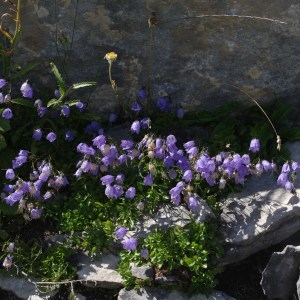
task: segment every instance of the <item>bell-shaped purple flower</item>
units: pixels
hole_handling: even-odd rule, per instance
[[[132,237],[127,239],[126,239],[122,241],[123,247],[124,249],[129,251],[136,250],[138,242],[136,238]]]
[[[122,240],[125,236],[127,232],[127,229],[125,227],[121,227],[119,228],[115,231],[115,235],[117,239]]]
[[[40,141],[42,137],[42,133],[41,129],[35,129],[33,133],[32,138],[36,141]]]
[[[199,202],[198,201],[195,197],[191,196],[190,198],[189,196],[188,203],[188,207],[191,211],[195,211],[197,210],[199,206]]]
[[[131,126],[131,133],[139,134],[140,132],[140,122],[138,121],[134,121]]]
[[[71,130],[67,130],[65,134],[65,140],[69,142],[73,140],[74,139],[74,135],[72,131]]]
[[[53,132],[51,132],[47,134],[46,139],[47,140],[52,143],[53,142],[56,140],[56,134]]]
[[[188,169],[190,170],[186,170],[183,175],[183,180],[187,181],[185,182],[190,182],[193,178],[193,174],[192,170]]]
[[[249,151],[252,151],[254,153],[259,151],[260,149],[260,141],[257,139],[255,138],[251,140],[249,148]]]
[[[6,85],[7,81],[4,79],[0,79],[0,88],[2,88]]]
[[[170,99],[167,97],[160,97],[157,101],[157,103],[156,104],[159,109],[163,112],[167,112],[170,108],[171,102],[170,104]]]
[[[124,150],[128,150],[132,148],[134,144],[134,142],[130,140],[121,140],[121,148]]]
[[[30,98],[30,100],[33,96],[33,90],[30,85],[29,85],[27,81],[25,82],[21,85],[21,86],[20,90],[22,94],[22,96],[26,98]]]
[[[30,215],[31,219],[40,219],[42,214],[42,209],[37,208],[33,208],[30,212]]]
[[[141,249],[140,254],[143,259],[148,260],[149,258],[149,251],[146,249]]]
[[[3,118],[8,120],[12,118],[13,118],[13,114],[11,109],[9,108],[7,108],[3,110],[2,115]]]
[[[103,135],[99,135],[93,139],[93,145],[99,149],[101,149],[101,148],[106,142],[106,137]]]
[[[61,110],[61,114],[66,117],[68,117],[70,114],[70,106],[68,105],[63,105]]]
[[[112,183],[113,183],[114,179],[114,176],[110,175],[106,175],[100,178],[100,179],[102,183],[102,185],[108,185]]]
[[[142,100],[146,100],[147,96],[147,92],[145,87],[143,87],[138,91],[137,96]]]
[[[15,174],[13,169],[7,169],[6,171],[5,178],[9,180],[13,180],[15,178]]]
[[[136,193],[136,189],[133,187],[129,187],[126,192],[125,197],[129,199],[133,199],[135,197]]]
[[[147,186],[152,186],[153,182],[153,176],[150,172],[149,174],[147,174],[144,180],[144,185]]]
[[[280,185],[284,187],[287,181],[288,181],[288,177],[287,173],[281,173],[278,177],[277,181],[277,185]]]
[[[131,110],[132,110],[136,112],[138,112],[142,110],[142,105],[140,104],[136,101],[131,105]]]

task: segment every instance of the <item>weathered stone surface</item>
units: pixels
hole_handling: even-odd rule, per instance
[[[296,182],[296,196],[276,185],[277,176],[266,174],[258,178],[250,178],[242,192],[230,195],[222,204],[223,210],[221,217],[222,231],[224,235],[226,252],[224,257],[220,263],[224,265],[241,260],[246,257],[260,250],[267,248],[280,242],[293,234],[299,230],[300,222],[300,201],[298,196],[300,192],[300,182],[299,177]],[[288,145],[291,152],[291,158],[297,161],[299,157],[300,142]]]
[[[153,279],[154,273],[154,271],[152,267],[148,266],[142,266],[140,267],[134,266],[131,267],[131,272],[134,277],[141,279]]]
[[[118,300],[147,300],[145,299],[160,300],[162,299],[167,300],[175,300],[173,299],[180,300],[233,300],[236,299],[229,296],[222,292],[216,291],[212,292],[211,296],[207,297],[200,294],[189,297],[186,295],[177,291],[172,291],[164,290],[156,288],[143,288],[138,291],[122,289],[119,293]]]
[[[118,256],[114,255],[111,253],[105,253],[98,259],[94,259],[87,256],[83,254],[79,259],[79,264],[80,270],[77,271],[78,279],[84,280],[82,283],[88,286],[108,288],[109,289],[119,288],[123,286],[123,280],[121,275],[116,271],[119,259]]]
[[[0,272],[0,288],[7,291],[11,292],[21,299],[34,299],[38,300],[39,299],[38,292],[35,285],[31,282],[25,279],[19,278],[14,276],[10,276],[8,273],[4,273]],[[54,296],[57,291],[53,291],[46,294],[45,292],[44,296]]]
[[[273,253],[267,265],[262,274],[261,286],[265,295],[270,299],[290,299],[293,294],[296,290],[296,284],[299,277],[300,257],[300,246],[296,247],[292,246],[286,246],[282,252],[277,252]]]
[[[118,52],[118,59],[113,67],[113,77],[125,98],[134,99],[138,88],[144,85],[151,84],[155,100],[161,89],[172,95],[174,104],[180,103],[187,109],[215,107],[226,100],[238,99],[248,101],[237,89],[224,84],[228,83],[239,87],[255,98],[264,100],[278,97],[293,100],[300,92],[299,75],[300,64],[298,51],[300,44],[300,23],[299,19],[300,7],[298,0],[269,0],[261,1],[237,0],[220,1],[200,0],[180,1],[168,0],[112,1],[94,0],[86,1],[64,0],[55,1],[26,0],[22,2],[22,23],[23,35],[14,59],[22,67],[34,60],[42,61],[38,71],[30,73],[34,85],[41,82],[54,88],[55,80],[49,80],[49,61],[55,61],[70,83],[83,80],[95,80],[98,84],[93,90],[89,106],[92,110],[112,111],[114,104],[114,96],[108,78],[108,64],[103,58],[108,51]],[[149,59],[149,46],[150,34],[148,19],[153,11],[157,13],[158,25],[152,28],[152,51]],[[7,4],[0,3],[1,16],[5,11]],[[283,24],[269,19],[275,19],[287,23]],[[148,66],[152,67],[149,77]]]

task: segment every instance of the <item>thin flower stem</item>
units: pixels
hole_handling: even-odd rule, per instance
[[[263,17],[254,16],[246,15],[232,15],[222,14],[220,15],[214,14],[210,15],[204,15],[192,16],[184,17],[181,19],[199,18],[206,18],[210,17],[217,18],[232,18],[249,19],[258,20],[274,22],[281,24],[287,24],[287,22],[281,21],[280,20]]]
[[[232,84],[224,83],[222,84],[230,86],[238,90],[248,97],[250,100],[256,104],[265,116],[270,124],[276,136],[277,149],[280,151],[281,147],[281,141],[280,137],[277,132],[272,122],[267,114],[261,106],[253,97],[243,90],[236,86]]]

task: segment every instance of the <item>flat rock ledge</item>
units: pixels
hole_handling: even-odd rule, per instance
[[[220,261],[219,264],[224,266],[241,260],[263,249],[265,249],[280,242],[299,231],[300,225],[300,200],[298,196],[300,193],[300,182],[299,177],[296,181],[296,195],[276,185],[278,174],[264,174],[258,178],[251,177],[247,182],[244,189],[238,193],[229,195],[222,204],[221,225],[221,231],[224,237],[225,255]],[[287,145],[290,151],[292,160],[300,161],[300,141]]]

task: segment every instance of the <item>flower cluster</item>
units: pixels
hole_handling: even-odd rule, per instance
[[[280,175],[279,175],[277,180],[277,184],[283,187],[287,190],[293,193],[295,193],[295,190],[294,183],[296,179],[297,174],[300,169],[300,166],[298,162],[292,161],[291,163],[287,162],[283,164]]]
[[[10,268],[11,268],[13,259],[12,253],[14,252],[15,248],[15,247],[14,243],[9,243],[9,244],[6,249],[7,255],[4,259],[3,264],[2,262],[3,267],[7,269]]]
[[[12,206],[16,203],[18,203],[18,212],[23,214],[24,218],[27,220],[40,218],[42,213],[41,203],[50,198],[62,187],[66,186],[68,182],[67,178],[62,173],[55,174],[54,170],[50,163],[43,161],[37,164],[32,170],[29,176],[29,180],[24,180],[17,176],[16,177],[15,171],[28,161],[28,151],[21,149],[18,155],[12,162],[12,167],[6,170],[5,176],[8,181],[5,185],[1,197],[6,203]]]
[[[127,238],[123,238],[125,237],[127,233],[127,229],[124,227],[120,227],[115,231],[115,235],[118,240],[121,240],[121,242],[123,246],[124,249],[130,251],[136,250],[138,242],[139,241],[135,238],[133,237]]]

